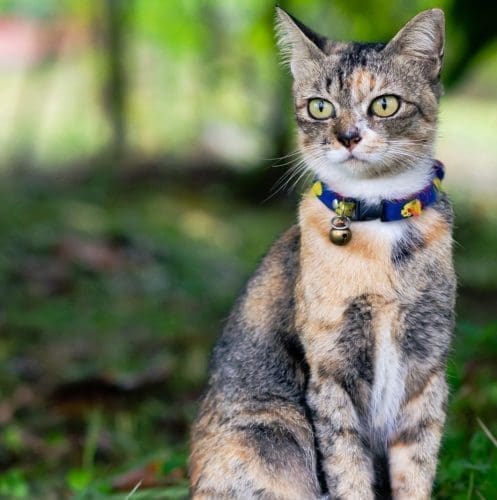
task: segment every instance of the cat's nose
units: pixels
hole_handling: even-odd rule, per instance
[[[357,127],[351,127],[347,129],[339,131],[336,135],[338,141],[342,144],[347,148],[351,150],[355,147],[355,145],[361,141],[361,136]]]

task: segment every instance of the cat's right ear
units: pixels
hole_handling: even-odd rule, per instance
[[[276,8],[276,29],[278,44],[282,53],[284,62],[288,64],[294,78],[298,78],[307,60],[321,60],[324,56],[324,49],[327,42],[326,38],[316,33],[278,6]]]

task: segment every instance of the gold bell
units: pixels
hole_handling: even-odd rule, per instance
[[[329,234],[329,238],[332,243],[336,245],[342,246],[347,244],[351,240],[352,236],[352,232],[349,228],[350,224],[350,218],[343,216],[335,216],[331,221],[331,229]]]

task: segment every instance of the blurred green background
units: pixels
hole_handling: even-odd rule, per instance
[[[289,76],[279,63],[273,36],[274,3],[264,0],[0,0],[0,155],[2,208],[0,215],[0,498],[183,498],[187,495],[186,466],[188,432],[206,376],[209,351],[237,293],[273,239],[294,221],[299,190],[287,176],[293,162],[281,157],[295,151]],[[444,499],[497,498],[497,52],[496,7],[479,0],[403,1],[371,0],[287,0],[281,5],[317,30],[338,39],[387,40],[417,11],[438,5],[447,14],[446,93],[441,106],[438,158],[447,164],[447,187],[456,204],[456,264],[460,279],[457,330],[448,372],[452,395],[434,497]]]

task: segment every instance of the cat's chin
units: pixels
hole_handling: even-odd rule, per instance
[[[353,156],[352,156],[339,163],[339,165],[342,165],[344,169],[348,169],[353,174],[362,176],[365,172],[366,174],[371,167],[371,163],[369,161]]]
[[[324,152],[324,163],[327,169],[340,172],[342,176],[354,179],[360,179],[362,180],[373,179],[384,176],[391,176],[402,173],[411,168],[412,163],[407,162],[399,162],[398,158],[389,155],[387,151],[381,148],[377,148],[368,152],[362,148],[359,146],[350,151],[345,148],[331,149]]]
[[[329,162],[333,170],[339,170],[346,176],[357,179],[369,179],[378,177],[386,174],[391,173],[391,169],[383,164],[377,164],[371,161],[353,156],[350,157],[340,162]]]
[[[340,171],[342,175],[352,178],[361,179],[365,179],[377,177],[388,173],[389,169],[383,164],[377,164],[372,159],[362,157],[355,152],[343,151],[339,151],[343,154],[337,154],[338,152],[329,152],[326,157],[328,167],[335,171]]]

